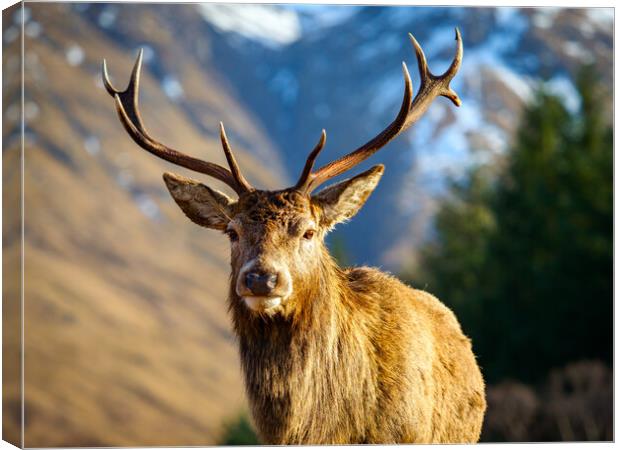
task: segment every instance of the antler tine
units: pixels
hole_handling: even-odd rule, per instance
[[[446,77],[450,76],[450,80],[454,77],[460,68],[462,63],[463,51],[463,45],[461,35],[459,29],[455,27],[455,39],[457,42],[457,50],[453,61],[448,69],[444,73],[441,77]]]
[[[146,134],[138,109],[138,94],[143,54],[143,49],[140,49],[132,70],[129,83],[125,91],[121,91],[114,88],[109,78],[106,60],[103,60],[103,77],[104,85],[109,94],[116,99],[118,97],[122,105],[128,104],[132,107],[126,109],[126,114],[131,120],[131,121],[140,132]]]
[[[326,140],[326,132],[323,128],[319,141],[314,148],[310,153],[308,157],[301,175],[298,181],[295,186],[295,189],[303,189],[309,181],[312,174],[312,170],[316,159],[323,148],[325,144]]]
[[[414,48],[418,65],[418,69],[420,77],[422,83],[429,77],[430,73],[427,62],[426,57],[422,48],[415,38],[411,33],[408,33],[408,36]]]
[[[238,172],[236,176],[225,168],[215,164],[195,158],[168,147],[152,138],[146,130],[140,117],[138,100],[140,76],[143,52],[141,48],[134,65],[128,86],[123,92],[113,86],[109,78],[106,61],[103,61],[102,74],[104,86],[109,94],[114,98],[117,111],[122,124],[130,136],[138,145],[152,154],[170,162],[188,169],[211,176],[223,182],[232,188],[239,195],[253,189],[241,175],[229,147],[224,149],[230,165],[232,160],[231,170]]]
[[[227,161],[231,171],[232,175],[239,186],[243,187],[245,191],[249,192],[255,190],[250,184],[244,177],[241,172],[235,158],[227,138],[223,122],[220,122],[220,135],[221,141]]]
[[[403,61],[403,74],[405,81],[405,86],[402,105],[400,110],[393,122],[376,136],[362,146],[350,153],[322,167],[315,172],[308,175],[304,184],[296,187],[304,192],[309,193],[326,181],[352,168],[368,158],[405,130],[415,123],[426,111],[436,96],[443,96],[451,100],[456,106],[460,106],[461,102],[457,94],[450,88],[449,84],[459,70],[462,61],[463,49],[461,36],[458,27],[455,32],[457,44],[456,54],[448,70],[440,76],[433,75],[430,71],[423,50],[413,35],[408,34],[415,50],[421,81],[417,94],[412,102],[412,84],[406,65]]]

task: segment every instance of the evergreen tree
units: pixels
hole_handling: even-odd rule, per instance
[[[499,176],[496,186],[479,169],[453,190],[454,195],[442,207],[436,219],[437,240],[422,251],[424,271],[416,281],[426,282],[428,289],[454,309],[466,333],[471,336],[488,382],[511,376],[527,381],[539,381],[550,369],[579,358],[600,358],[611,363],[612,352],[613,258],[613,169],[612,132],[603,119],[598,83],[589,67],[580,72],[577,84],[581,99],[580,111],[570,114],[559,99],[540,88],[536,94],[535,101],[526,108],[504,173]]]

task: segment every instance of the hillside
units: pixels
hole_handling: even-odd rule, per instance
[[[120,86],[126,84],[137,48],[126,48],[127,43],[109,30],[94,26],[70,5],[40,3],[27,5],[25,53],[25,113],[27,124],[25,144],[25,390],[26,412],[25,446],[77,446],[214,445],[224,422],[245,407],[234,341],[227,316],[225,298],[228,275],[228,241],[222,236],[189,223],[171,199],[160,177],[165,170],[184,172],[139,150],[119,124],[112,101],[100,84],[100,63],[105,56],[114,81]],[[160,21],[157,7],[142,8],[136,15],[125,5],[119,28],[130,31],[137,41],[166,50],[149,56],[143,70],[141,101],[145,123],[161,141],[208,160],[225,164],[216,130],[219,119],[226,122],[241,165],[251,181],[267,187],[285,179],[276,152],[253,117],[210,70],[206,70],[178,47],[173,30]],[[18,88],[4,111],[12,126],[4,127],[4,138],[14,143],[4,155],[18,155]],[[19,241],[6,239],[16,233],[17,222],[4,224],[5,258],[17,252]],[[243,142],[258,142],[271,163],[266,167]],[[5,298],[17,298],[18,282],[5,287]],[[18,71],[19,66],[5,53],[4,66]],[[19,40],[5,27],[5,42]],[[14,390],[8,403],[18,401]],[[5,175],[5,194],[11,179]]]
[[[377,7],[321,5],[237,5],[203,4],[191,6],[159,5],[148,8],[160,26],[173,31],[176,46],[235,95],[270,138],[290,178],[296,178],[322,127],[327,130],[328,142],[318,164],[325,163],[357,147],[382,129],[396,115],[402,94],[401,60],[407,62],[416,83],[415,58],[406,34],[412,31],[425,49],[432,70],[439,73],[445,69],[454,51],[453,30],[457,25],[463,33],[465,52],[464,64],[453,85],[463,100],[462,108],[453,108],[446,99],[439,99],[422,121],[359,169],[381,162],[386,164],[386,175],[371,200],[351,224],[338,228],[332,237],[341,240],[353,263],[383,265],[397,272],[416,261],[416,247],[432,235],[432,219],[438,201],[451,177],[460,177],[472,165],[491,162],[500,165],[517,123],[520,112],[539,82],[546,82],[565,97],[568,107],[577,108],[574,75],[582,64],[593,63],[611,91],[612,63],[613,10],[609,8],[483,8]],[[147,55],[158,55],[150,61],[154,76],[173,96],[178,87],[171,58],[177,53],[153,37],[148,39],[132,23],[144,7],[110,4],[75,6],[76,11],[95,28],[101,30],[131,52],[146,44]],[[259,159],[272,162],[264,141],[236,136]],[[215,132],[193,119],[203,114],[185,99],[178,99],[187,116],[207,134]],[[362,246],[356,244],[372,228],[376,238]],[[603,107],[611,118],[611,101]],[[274,183],[280,187],[287,185],[281,181]]]

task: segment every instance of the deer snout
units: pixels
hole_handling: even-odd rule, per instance
[[[293,289],[291,276],[285,266],[272,263],[268,265],[252,259],[243,266],[238,275],[235,288],[237,294],[251,310],[258,311],[277,311],[279,306],[291,295]]]
[[[277,285],[278,278],[278,274],[259,272],[250,272],[245,275],[245,279],[244,281],[247,288],[253,295],[260,296],[269,296],[273,292]]]

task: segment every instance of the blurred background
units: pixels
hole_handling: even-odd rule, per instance
[[[167,170],[201,178],[142,152],[127,136],[102,85],[99,66],[105,57],[115,86],[125,87],[139,47],[145,49],[140,105],[147,128],[164,143],[204,159],[224,164],[217,128],[222,119],[249,182],[264,188],[283,188],[295,179],[323,127],[329,139],[318,164],[324,164],[366,142],[395,117],[402,97],[401,59],[406,61],[417,85],[417,72],[407,33],[412,32],[425,49],[432,72],[445,71],[454,53],[454,26],[460,27],[464,41],[464,64],[452,85],[464,102],[459,110],[440,98],[418,124],[358,169],[384,162],[387,174],[359,216],[330,235],[329,246],[342,264],[370,264],[390,271],[413,286],[432,292],[455,311],[477,354],[487,385],[488,410],[482,441],[612,440],[612,423],[612,111],[613,9],[368,7],[313,5],[27,3],[23,13],[10,8],[3,15],[4,211],[18,211],[19,189],[21,22],[23,18],[25,85],[25,445],[31,447],[243,444],[256,442],[248,417],[235,344],[225,304],[228,279],[228,243],[219,233],[199,228],[186,219],[166,191],[160,175]],[[18,312],[19,214],[3,215],[4,310]],[[20,420],[18,380],[5,364],[4,437],[16,436]],[[4,336],[5,357],[17,361],[18,332]],[[227,190],[215,180],[205,179],[212,186]]]

